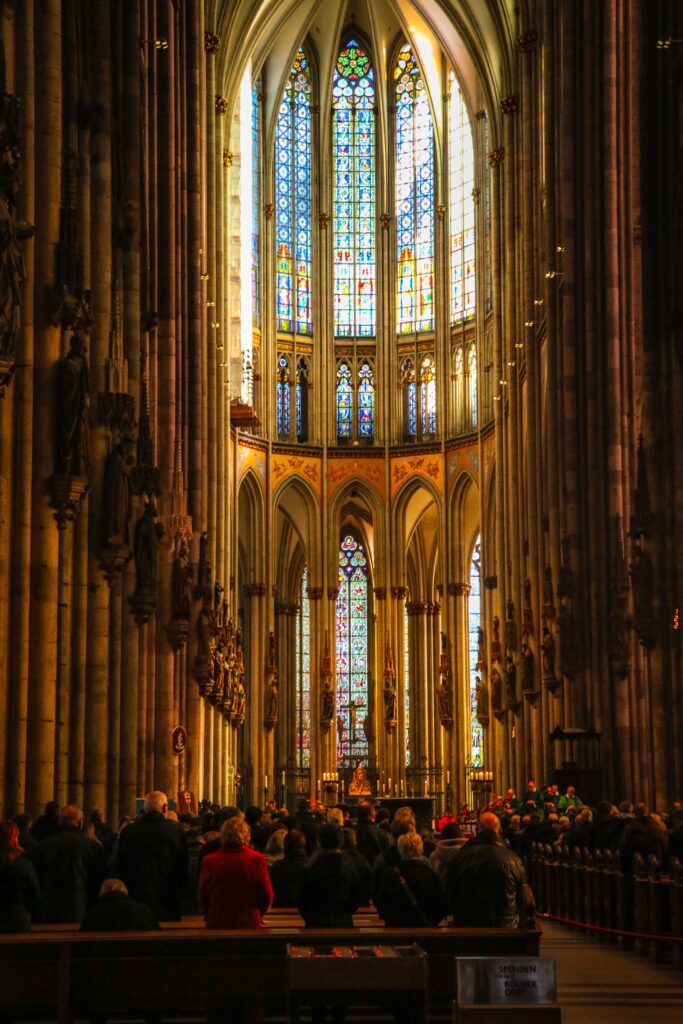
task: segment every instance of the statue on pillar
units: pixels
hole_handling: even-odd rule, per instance
[[[517,703],[517,689],[516,682],[517,670],[512,658],[509,654],[506,659],[506,668],[505,673],[507,700],[509,706]]]
[[[478,674],[475,678],[475,699],[476,717],[478,722],[483,728],[487,726],[489,721],[488,706],[488,697],[486,685]]]
[[[644,646],[649,646],[653,643],[655,634],[654,605],[654,574],[652,562],[648,552],[637,542],[633,547],[633,552],[630,570],[633,598],[633,624],[640,643]]]
[[[104,493],[102,509],[102,539],[104,548],[130,547],[130,538],[131,493],[130,486],[130,467],[132,463],[132,450],[133,440],[128,433],[122,433],[120,439],[106,457],[104,469]]]
[[[491,704],[494,714],[503,710],[502,693],[502,679],[498,668],[495,664],[491,671],[490,681],[491,683]]]
[[[554,603],[554,597],[552,573],[551,565],[547,565],[544,571],[544,585],[543,616],[544,619],[552,618],[555,612]]]
[[[548,627],[544,626],[541,646],[542,650],[542,669],[543,683],[550,692],[554,693],[558,686],[559,682],[555,674],[555,644],[554,639]]]
[[[187,537],[181,537],[179,541],[176,555],[173,562],[172,581],[172,616],[174,621],[189,621],[190,611],[191,584],[193,573],[190,561],[189,543]]]
[[[522,692],[529,694],[535,692],[535,662],[534,655],[530,647],[525,643],[521,648]]]
[[[134,535],[134,550],[136,574],[136,589],[130,600],[136,621],[139,625],[147,621],[156,607],[157,599],[158,553],[160,539],[164,533],[164,528],[157,520],[157,508],[152,502],[147,502],[143,513],[136,525]]]
[[[273,728],[278,720],[279,691],[276,652],[276,646],[275,633],[270,630],[269,637],[269,645],[268,662],[266,672],[267,677],[269,681],[266,697],[266,701],[265,718],[264,722],[266,729]]]
[[[394,729],[397,723],[397,707],[395,682],[392,678],[385,676],[383,692],[384,706],[384,721],[388,729]]]
[[[492,622],[492,632],[491,653],[492,661],[500,663],[501,659],[500,626],[500,621],[498,616],[494,615]]]
[[[57,376],[57,455],[56,475],[60,477],[87,477],[88,465],[88,412],[90,387],[87,354],[87,340],[84,331],[75,331],[71,337],[69,353],[58,363]]]
[[[512,600],[507,601],[507,611],[504,629],[505,645],[506,649],[511,652],[517,650],[517,639],[514,604]]]

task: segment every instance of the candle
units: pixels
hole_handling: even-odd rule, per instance
[[[317,784],[317,790],[318,794],[321,794],[322,790],[320,777],[319,779],[318,777]]]
[[[268,776],[266,773],[264,776],[264,790],[268,791]]]
[[[390,776],[388,782],[388,787],[389,795],[391,795],[392,787],[392,781]]]
[[[450,785],[450,771],[447,771],[447,784]]]
[[[283,790],[285,789],[286,785],[286,773],[283,769],[282,774],[282,786]]]

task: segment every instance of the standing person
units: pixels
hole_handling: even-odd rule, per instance
[[[60,814],[61,831],[41,841],[32,855],[42,890],[42,903],[41,920],[47,923],[80,923],[90,908],[95,904],[100,887],[107,873],[106,855],[100,843],[83,834],[83,812],[74,805],[67,805]]]
[[[262,918],[272,903],[273,893],[265,856],[248,846],[251,838],[249,826],[242,817],[234,817],[225,822],[220,831],[221,849],[203,858],[199,882],[200,904],[206,918],[206,925],[208,929],[229,928],[257,928],[262,926]]]
[[[166,795],[160,791],[151,791],[145,798],[143,815],[120,832],[112,859],[112,873],[124,881],[132,899],[147,904],[159,921],[179,920],[181,916],[181,900],[188,873],[188,856],[185,836],[180,825],[167,820],[168,804]]]
[[[305,835],[297,829],[291,829],[284,838],[284,857],[270,865],[270,876],[274,894],[272,906],[276,908],[283,907],[297,908],[301,881],[307,863]]]
[[[368,801],[362,801],[358,804],[357,815],[356,843],[358,851],[366,858],[371,868],[379,855],[391,845],[390,837],[384,830],[377,827],[375,823],[375,807]]]
[[[464,927],[519,927],[518,907],[526,881],[523,863],[517,855],[507,848],[500,834],[500,821],[493,813],[486,812],[481,815],[478,825],[479,831],[461,850],[447,870],[444,887],[452,905],[454,925]]]
[[[310,860],[302,876],[298,907],[307,927],[353,927],[353,913],[360,905],[360,895],[357,873],[347,857],[342,851],[343,838],[342,829],[333,823],[321,826],[318,836],[319,849]]]
[[[375,891],[374,900],[378,913],[388,927],[416,927],[437,925],[448,913],[448,904],[437,874],[422,860],[423,844],[420,835],[414,831],[399,836],[397,843],[399,862],[396,866],[388,865],[381,869]]]
[[[0,932],[28,932],[31,928],[31,919],[39,906],[40,896],[40,887],[34,867],[19,845],[19,828],[14,821],[2,821],[0,825]]]

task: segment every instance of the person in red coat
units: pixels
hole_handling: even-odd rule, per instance
[[[200,904],[205,915],[207,929],[261,928],[263,916],[273,901],[273,892],[265,857],[249,847],[250,829],[241,815],[225,821],[220,832],[221,849],[203,858],[199,882]]]

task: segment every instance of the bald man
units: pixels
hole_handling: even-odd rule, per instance
[[[519,857],[506,847],[500,833],[500,821],[493,812],[483,812],[479,819],[477,835],[464,845],[447,870],[444,885],[453,909],[453,924],[465,927],[515,927],[519,925],[518,908],[520,904],[522,887],[526,881],[523,864]]]
[[[167,819],[168,803],[166,795],[160,791],[151,791],[145,796],[143,815],[124,829],[119,835],[112,859],[112,873],[124,881],[132,899],[147,904],[158,921],[179,920],[181,916],[181,900],[188,873],[188,855],[185,836],[181,826]]]

